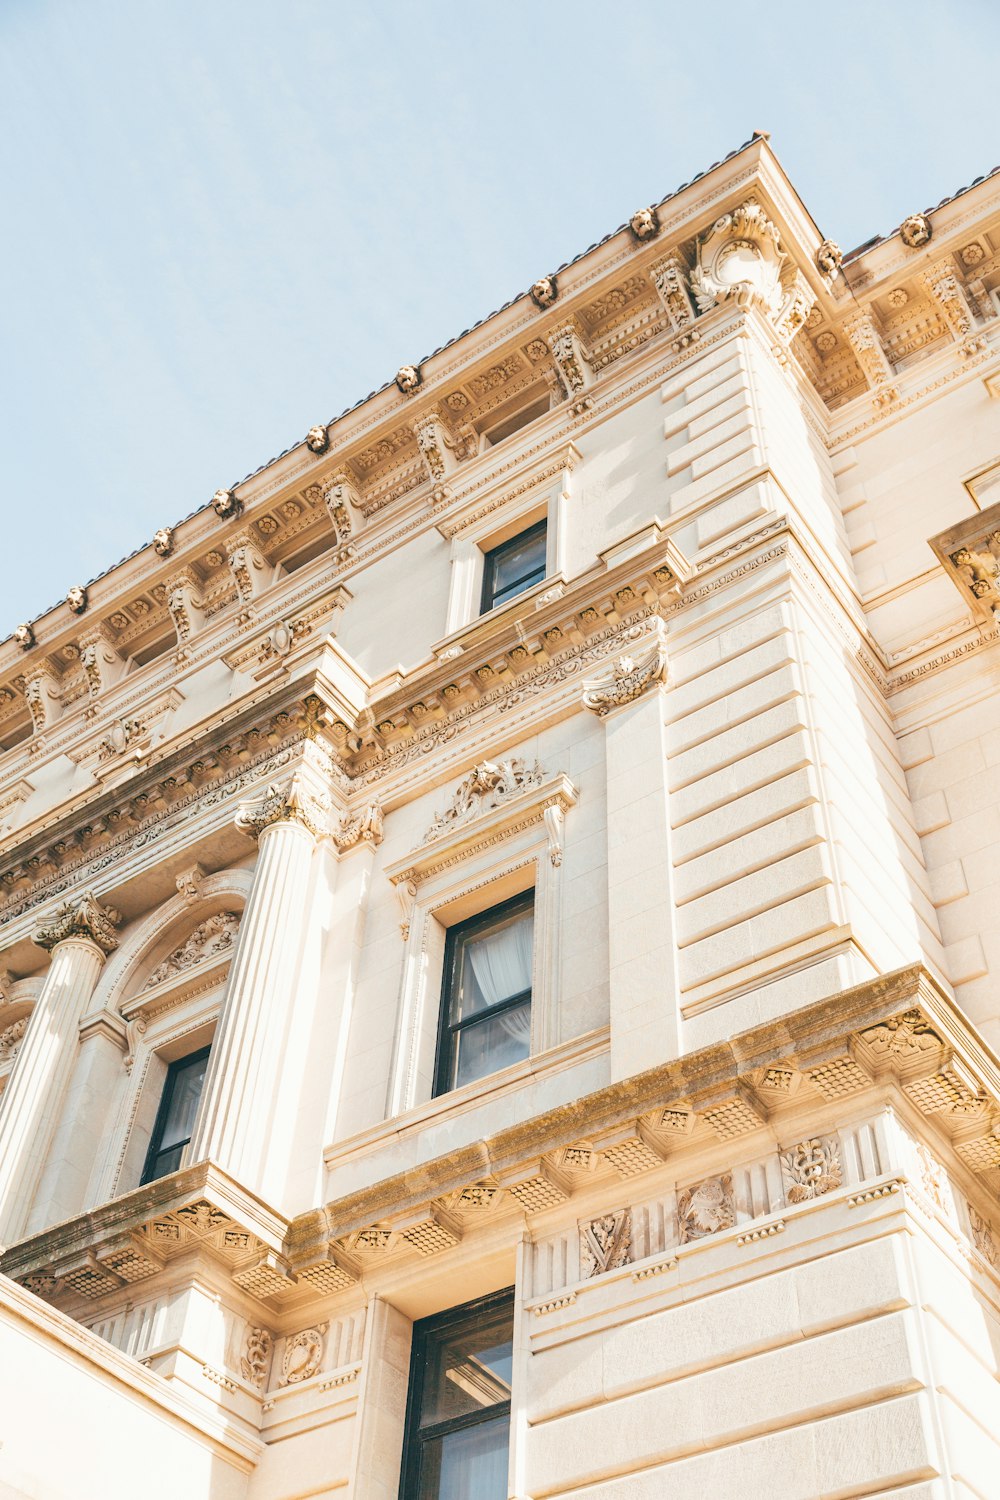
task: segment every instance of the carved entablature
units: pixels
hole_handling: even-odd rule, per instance
[[[144,988],[148,989],[184,973],[195,966],[231,951],[239,928],[240,914],[228,911],[214,914],[200,923],[182,944],[165,957],[147,977]]]
[[[691,275],[691,287],[700,312],[704,312],[729,301],[744,309],[757,306],[772,322],[783,343],[787,343],[804,322],[816,298],[782,244],[780,233],[761,205],[751,199],[717,220],[709,233],[698,241],[697,263]]]
[[[583,706],[603,717],[611,711],[638,698],[653,684],[665,681],[667,672],[666,632],[662,619],[655,618],[647,624],[632,626],[622,637],[629,649],[616,658],[601,676],[585,682],[582,697]]]
[[[120,913],[99,903],[91,892],[84,892],[43,917],[32,933],[32,941],[50,952],[59,943],[69,939],[86,939],[94,943],[107,955],[118,947],[118,941],[115,929],[121,919]]]
[[[929,543],[947,573],[961,593],[976,620],[991,625],[1000,625],[1000,503],[967,518],[953,527],[929,539]]]

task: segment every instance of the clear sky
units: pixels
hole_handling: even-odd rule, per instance
[[[997,101],[1000,7],[988,0],[873,0],[835,5],[634,0],[509,0],[495,5],[323,0],[0,0],[0,164],[5,224],[0,236],[4,566],[0,638],[180,518],[427,353],[746,140],[755,128],[765,130],[823,232],[848,248],[962,187],[1000,159]]]

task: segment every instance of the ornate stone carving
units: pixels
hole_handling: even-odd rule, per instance
[[[185,642],[204,620],[204,601],[200,594],[197,577],[192,570],[186,568],[167,581],[167,606],[173,621],[179,642]]]
[[[545,276],[534,282],[529,290],[529,294],[532,300],[539,309],[546,309],[556,301],[558,293],[557,282],[555,276]]]
[[[905,245],[911,248],[920,248],[931,240],[932,228],[929,218],[923,214],[915,214],[906,218],[902,223],[899,230],[900,237]]]
[[[236,827],[257,840],[268,827],[281,822],[298,822],[316,836],[322,832],[326,821],[323,809],[319,808],[314,799],[306,794],[297,781],[285,785],[269,784],[260,800],[240,805],[235,819]]]
[[[911,1010],[864,1031],[862,1038],[877,1056],[911,1057],[921,1053],[938,1049],[942,1046],[941,1039],[918,1010]]]
[[[106,627],[103,625],[80,638],[80,662],[86,677],[89,694],[93,698],[120,679],[124,672],[126,664],[114,645],[112,638]]]
[[[178,893],[182,895],[187,904],[191,904],[199,898],[206,873],[204,869],[200,863],[196,863],[178,873],[175,882]]]
[[[863,374],[872,392],[874,402],[878,406],[888,405],[899,399],[899,392],[893,383],[894,374],[885,352],[870,311],[862,311],[844,324],[844,330]]]
[[[585,681],[582,697],[582,705],[601,716],[639,697],[652,684],[665,681],[667,672],[666,633],[663,621],[656,617],[651,623],[631,627],[622,638],[631,648],[616,658],[603,677]]]
[[[240,915],[232,912],[221,912],[208,918],[196,927],[183,944],[162,960],[147,978],[144,988],[148,989],[207,960],[231,949],[239,928]]]
[[[270,581],[272,569],[248,532],[241,532],[227,544],[228,563],[233,575],[241,602],[247,604],[264,591]]]
[[[983,1218],[972,1204],[967,1201],[967,1207],[973,1246],[987,1261],[992,1266],[996,1266],[998,1258],[997,1246],[993,1236],[992,1222]]]
[[[337,536],[338,542],[345,543],[352,534],[353,526],[351,510],[361,510],[361,499],[356,486],[348,474],[339,470],[322,485],[323,500]]]
[[[139,719],[120,719],[113,722],[108,733],[101,741],[98,747],[98,757],[101,762],[106,762],[124,753],[143,737],[144,726]]]
[[[404,365],[396,372],[395,383],[400,392],[405,396],[413,394],[422,383],[422,374],[420,366]]]
[[[97,944],[106,955],[119,946],[115,930],[121,919],[120,914],[113,909],[102,906],[90,892],[85,892],[64,904],[42,918],[32,934],[32,941],[50,951],[60,942],[73,938],[86,938]]]
[[[456,445],[438,412],[432,411],[413,424],[413,431],[427,475],[435,485],[441,484],[455,468],[457,461],[455,449]]]
[[[800,1142],[779,1155],[786,1200],[790,1204],[801,1202],[823,1195],[841,1186],[843,1178],[839,1144],[835,1137],[821,1136]]]
[[[320,454],[326,452],[329,446],[329,432],[326,425],[315,425],[308,430],[305,441],[306,445],[313,453]]]
[[[1000,620],[1000,505],[993,505],[928,540],[930,545],[978,619],[990,621],[992,617]]]
[[[218,516],[223,519],[232,519],[237,517],[242,513],[243,505],[232,489],[218,489],[212,499],[212,506]]]
[[[679,1192],[677,1204],[680,1243],[688,1243],[732,1227],[735,1223],[735,1208],[731,1173],[709,1178]]]
[[[34,630],[30,624],[25,623],[17,626],[13,633],[13,638],[23,650],[29,650],[35,645],[36,641]]]
[[[381,843],[384,835],[382,809],[377,803],[372,803],[353,816],[345,815],[338,826],[333,829],[332,836],[338,851],[343,852],[361,843],[366,843],[376,846]]]
[[[842,250],[838,243],[826,238],[819,247],[816,253],[816,265],[822,274],[832,279],[841,268],[843,260]]]
[[[57,721],[62,714],[61,688],[57,678],[47,666],[43,666],[26,680],[24,687],[24,697],[31,716],[34,732],[39,733]]]
[[[549,843],[549,857],[551,865],[555,868],[561,867],[563,855],[563,833],[565,822],[565,809],[561,800],[554,799],[546,803],[542,812]]]
[[[263,1388],[266,1379],[273,1347],[273,1338],[269,1330],[261,1327],[248,1327],[244,1352],[241,1362],[241,1372],[244,1379],[258,1389]]]
[[[456,788],[450,805],[438,815],[424,837],[424,843],[441,837],[530,787],[540,785],[545,776],[538,762],[531,766],[522,758],[496,762],[479,762]]]
[[[631,1263],[631,1209],[625,1208],[614,1213],[605,1215],[580,1226],[580,1263],[581,1279],[587,1279]]]
[[[302,1382],[312,1377],[320,1368],[324,1352],[327,1324],[323,1323],[305,1329],[289,1337],[285,1343],[282,1362],[282,1371],[279,1384],[284,1385]]]
[[[688,286],[686,266],[677,254],[671,254],[652,264],[650,271],[657,293],[669,317],[672,329],[680,336],[678,341],[682,346],[698,338],[693,326],[696,315],[695,308]]]
[[[586,393],[593,381],[593,376],[588,361],[587,355],[574,324],[569,322],[559,326],[548,337],[549,348],[568,396],[577,411],[585,410],[588,404]]]
[[[640,242],[652,239],[659,231],[660,225],[656,208],[652,206],[637,209],[629,219],[629,229],[634,238]]]
[[[782,244],[779,231],[757,202],[750,200],[718,219],[707,236],[698,242],[697,263],[691,275],[691,288],[701,313],[729,301],[742,308],[758,307],[787,333],[789,319],[794,325],[792,332],[804,321],[815,299]]]
[[[174,528],[164,527],[158,529],[154,535],[152,544],[157,556],[166,557],[172,554],[174,546]]]
[[[941,309],[954,335],[960,344],[962,355],[970,357],[985,348],[986,343],[985,334],[974,332],[974,314],[966,293],[954,270],[948,262],[939,262],[924,272],[921,278],[931,296]]]
[[[67,592],[66,602],[71,611],[78,615],[83,613],[87,609],[88,601],[88,592],[85,586],[74,586]]]
[[[31,1015],[25,1015],[7,1026],[0,1034],[0,1062],[8,1061],[16,1055],[27,1028]]]

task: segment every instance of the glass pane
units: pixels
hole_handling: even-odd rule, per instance
[[[546,558],[546,534],[543,526],[539,531],[527,534],[496,550],[492,557],[493,565],[492,589],[494,606],[507,600],[544,578]]]
[[[505,1416],[446,1436],[425,1444],[422,1455],[419,1500],[507,1500],[509,1418]]]
[[[179,1168],[185,1142],[157,1154],[147,1175],[145,1181],[152,1181],[173,1172]]]
[[[469,1414],[509,1400],[512,1365],[511,1311],[508,1307],[428,1338],[420,1420],[422,1426]]]
[[[160,1152],[171,1146],[187,1143],[191,1136],[208,1062],[208,1056],[203,1056],[186,1064],[180,1065],[172,1074],[169,1084],[171,1092],[158,1145]]]
[[[530,999],[497,1015],[488,1014],[480,1021],[474,1021],[454,1034],[453,1088],[486,1076],[527,1058],[530,1050]]]
[[[533,911],[523,909],[498,920],[496,924],[458,939],[455,970],[457,980],[451,996],[450,1020],[454,1024],[531,989],[533,930]]]

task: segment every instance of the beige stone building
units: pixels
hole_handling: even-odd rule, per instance
[[[741,149],[260,470],[0,645],[0,1496],[218,1500],[658,1500],[662,1496],[983,1500],[1000,1495],[1000,1064],[1000,209],[997,173],[845,257],[815,226],[764,137]]]

